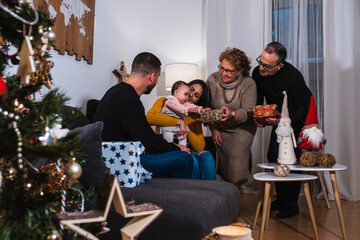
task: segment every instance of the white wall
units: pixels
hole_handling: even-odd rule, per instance
[[[162,63],[162,72],[166,64],[177,62],[192,62],[201,65],[201,0],[154,0],[150,1],[144,0],[111,0],[103,1],[97,0],[95,10],[94,46],[93,65],[88,65],[86,61],[76,61],[74,56],[60,55],[55,51],[51,51],[55,65],[51,72],[54,86],[59,87],[71,98],[70,105],[81,107],[84,112],[86,108],[86,100],[93,98],[100,99],[108,88],[114,85],[117,81],[112,72],[115,68],[119,68],[120,61],[124,60],[128,72],[130,72],[133,58],[142,51],[149,51],[158,56]],[[141,97],[147,112],[159,96],[169,95],[169,92],[164,91],[164,76],[163,72],[158,85],[150,95]]]

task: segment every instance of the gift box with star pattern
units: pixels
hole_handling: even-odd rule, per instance
[[[118,178],[121,187],[128,187],[130,188],[135,187],[144,182],[152,178],[152,173],[143,168],[140,162],[140,155],[145,149],[141,142],[138,141],[134,142],[102,142],[102,155],[106,165],[111,173],[115,174]]]

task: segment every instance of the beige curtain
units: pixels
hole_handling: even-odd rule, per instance
[[[203,78],[206,79],[209,74],[218,70],[217,67],[219,63],[218,56],[227,47],[235,47],[244,51],[252,61],[252,69],[258,65],[255,60],[261,53],[267,43],[271,42],[271,1],[265,0],[203,0],[203,38],[204,42],[203,57],[204,61],[202,66],[206,66],[202,71]],[[263,129],[258,129],[252,147],[252,173],[260,172],[262,170],[256,166],[259,163],[266,162],[266,156],[270,135],[271,127]],[[247,193],[258,193],[259,185],[250,177],[249,182],[242,186],[242,192]]]
[[[360,130],[359,126],[360,114],[360,50],[359,46],[360,40],[360,1],[356,0],[324,0],[323,6],[324,22],[323,20],[324,36],[324,118],[325,135],[328,141],[325,147],[325,152],[333,154],[337,162],[345,165],[349,168],[345,171],[337,173],[337,177],[341,199],[356,201],[360,201],[360,186],[359,188],[360,177],[359,142]],[[331,186],[329,176],[325,174],[327,186]],[[330,199],[333,199],[333,192],[330,191]]]

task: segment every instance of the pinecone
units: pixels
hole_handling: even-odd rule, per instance
[[[314,155],[316,159],[315,162],[315,166],[318,166],[319,164],[320,158],[321,158],[323,154],[319,152],[316,152],[312,154]]]
[[[309,167],[315,166],[316,162],[316,157],[310,152],[306,152],[302,153],[302,154],[300,158],[300,163],[302,166]]]
[[[329,168],[333,167],[336,163],[335,157],[331,154],[323,154],[321,158],[320,159],[319,164],[320,166],[325,168]]]

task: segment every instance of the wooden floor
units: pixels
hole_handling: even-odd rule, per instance
[[[264,240],[299,240],[314,239],[314,235],[309,213],[307,206],[306,201],[304,196],[299,196],[299,204],[300,212],[297,216],[287,219],[277,219],[276,216],[277,211],[271,211],[268,228],[264,233]],[[334,240],[343,239],[337,212],[335,201],[330,201],[330,210],[326,206],[325,200],[314,199],[314,210],[317,223],[318,232],[320,240]],[[360,240],[360,202],[341,201],[348,240]],[[252,225],[259,195],[242,195],[241,200],[241,204],[242,208],[237,219],[238,222],[246,223]],[[261,213],[260,215],[255,230],[252,230],[254,240],[258,240],[259,236],[261,219]]]

